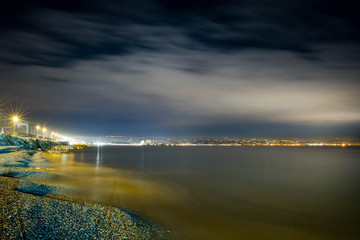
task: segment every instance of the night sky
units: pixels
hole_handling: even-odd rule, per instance
[[[73,134],[93,135],[178,136],[251,136],[268,137],[289,136],[298,137],[331,136],[360,136],[360,1],[319,1],[313,0],[291,1],[286,0],[268,1],[264,0],[244,1],[211,0],[191,1],[143,0],[115,1],[57,1],[53,0],[23,1],[12,0],[2,4],[0,10],[0,100],[3,105],[21,105],[33,120],[45,122],[51,127]]]

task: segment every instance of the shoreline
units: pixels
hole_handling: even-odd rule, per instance
[[[66,238],[89,239],[171,239],[169,232],[150,220],[146,220],[127,211],[107,205],[88,200],[77,200],[74,190],[70,188],[49,183],[48,179],[55,178],[57,174],[47,173],[41,170],[47,167],[48,160],[43,157],[41,152],[30,150],[23,150],[17,147],[0,147],[0,188],[2,193],[0,197],[1,212],[0,223],[1,232],[0,239],[16,238],[37,239],[62,239]]]

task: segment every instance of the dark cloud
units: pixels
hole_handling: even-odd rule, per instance
[[[4,5],[1,24],[3,40],[2,50],[16,54],[15,56],[3,55],[2,60],[11,63],[54,65],[59,65],[79,59],[88,59],[103,55],[121,55],[141,51],[166,51],[167,46],[163,46],[163,42],[187,48],[205,48],[230,52],[241,50],[256,49],[285,50],[303,54],[306,59],[317,59],[312,53],[316,53],[315,45],[321,43],[344,42],[352,42],[359,45],[359,18],[356,10],[357,4],[353,2],[339,4],[320,1],[302,1],[296,2],[276,1],[167,1],[160,1],[50,1],[17,1]],[[182,42],[175,39],[180,34],[188,40]],[[174,27],[179,32],[173,33]]]
[[[240,4],[226,5],[221,4],[213,9],[201,19],[196,18],[190,22],[189,35],[193,38],[206,45],[213,48],[218,48],[229,51],[239,50],[252,48],[285,50],[302,53],[316,52],[314,45],[321,43],[329,43],[341,41],[359,43],[358,39],[359,35],[358,21],[353,19],[343,18],[343,14],[335,15],[329,15],[327,10],[328,6],[320,1],[300,1],[296,2],[282,1],[240,1]],[[334,5],[329,7],[334,10]]]
[[[192,132],[227,133],[231,128],[251,134],[242,127],[235,127],[237,122],[252,129],[269,129],[280,130],[282,123],[287,132],[296,125],[294,132],[305,131],[303,125],[312,131],[321,123],[326,123],[329,128],[343,124],[353,126],[360,121],[360,111],[357,105],[359,85],[360,20],[359,3],[352,1],[278,1],[258,0],[254,1],[212,0],[179,1],[175,0],[103,1],[51,1],[41,0],[25,1],[15,0],[4,4],[0,10],[0,92],[3,97],[16,101],[18,96],[29,98],[25,105],[36,106],[35,113],[48,112],[50,121],[67,121],[62,117],[58,118],[57,112],[83,122],[90,118],[97,122],[105,122],[111,127],[110,119],[114,119],[125,128],[153,129],[160,132],[162,128],[170,132]],[[89,122],[82,128],[92,128],[94,124]]]
[[[41,78],[45,81],[49,81],[57,83],[69,83],[73,82],[69,79],[54,78],[52,77],[43,77],[45,78]]]

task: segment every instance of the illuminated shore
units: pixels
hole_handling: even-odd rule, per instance
[[[0,147],[0,186],[1,190],[0,201],[1,208],[0,227],[0,239],[115,239],[169,239],[168,232],[151,222],[121,209],[90,201],[79,200],[76,196],[75,190],[68,187],[48,183],[49,179],[59,177],[55,174],[44,171],[48,166],[47,161],[43,157],[41,152],[29,150],[21,150],[16,147]]]

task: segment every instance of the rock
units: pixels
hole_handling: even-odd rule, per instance
[[[35,150],[39,149],[43,151],[46,151],[51,149],[56,146],[69,146],[68,142],[49,140],[45,139],[41,139],[26,137],[17,137],[5,134],[0,134],[0,146],[19,146],[24,149],[31,149]]]

